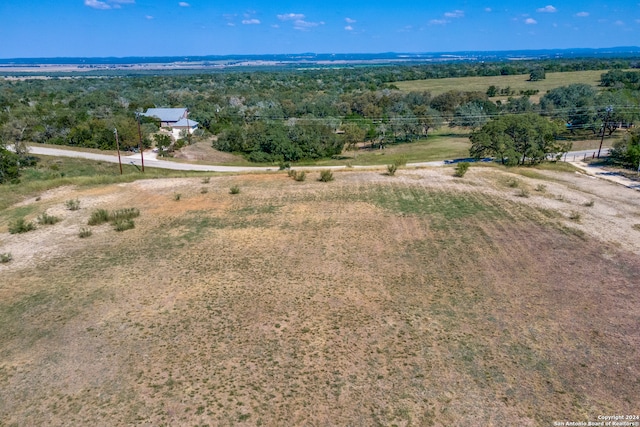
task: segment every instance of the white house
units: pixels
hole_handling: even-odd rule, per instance
[[[150,108],[144,113],[142,113],[143,116],[152,117],[160,120],[161,127],[170,127],[173,135],[175,139],[179,139],[181,131],[188,131],[191,135],[197,128],[198,122],[188,119],[189,112],[187,108]]]

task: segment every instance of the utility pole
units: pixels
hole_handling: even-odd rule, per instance
[[[140,117],[140,113],[136,111],[135,115],[136,115],[138,129],[139,137],[139,149],[141,156],[141,160],[142,172],[144,173],[145,169],[144,168],[144,159],[143,154],[142,137],[141,132]]]
[[[121,160],[119,144],[119,140],[118,135],[117,128],[114,128],[114,132],[116,141],[118,156],[120,172],[121,176],[123,173]]]
[[[607,114],[604,122],[602,126],[602,134],[600,143],[597,156],[598,160],[600,157],[601,150],[603,143],[603,141],[606,129],[606,126],[608,122],[610,115],[610,114],[613,110],[613,106],[608,106],[606,109]]]

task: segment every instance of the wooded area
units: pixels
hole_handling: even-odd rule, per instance
[[[118,129],[121,148],[132,150],[138,147],[139,140],[136,113],[151,107],[188,107],[192,119],[200,123],[197,136],[215,136],[213,146],[220,150],[238,153],[255,162],[293,161],[331,157],[364,142],[372,146],[410,142],[428,136],[430,130],[447,125],[479,130],[491,120],[507,114],[516,115],[535,113],[557,122],[559,131],[569,136],[577,134],[598,134],[604,126],[609,134],[621,126],[631,126],[640,115],[640,72],[632,69],[640,66],[638,61],[623,59],[613,60],[585,59],[482,63],[464,62],[418,65],[371,66],[334,69],[223,71],[204,74],[176,74],[85,77],[55,77],[44,79],[0,79],[0,133],[3,163],[15,164],[15,160],[4,148],[8,145],[31,142],[103,149],[115,149],[114,127]],[[500,88],[492,87],[485,92],[460,89],[433,96],[427,92],[403,92],[393,82],[431,78],[520,74],[541,79],[548,72],[603,69],[602,91],[597,92],[589,85],[575,84],[554,89],[541,96],[539,104],[531,102],[526,94],[513,94],[505,101],[495,101],[490,97],[502,93]],[[144,146],[149,147],[160,126],[150,118],[143,118],[141,125]],[[158,136],[158,144],[166,146],[166,137]]]

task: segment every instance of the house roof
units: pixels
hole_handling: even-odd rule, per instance
[[[197,121],[189,119],[182,118],[177,122],[172,125],[174,127],[191,127],[191,128],[195,127],[199,124]]]
[[[159,119],[163,122],[177,122],[183,118],[187,111],[187,108],[150,108],[142,115],[150,117],[155,117]]]

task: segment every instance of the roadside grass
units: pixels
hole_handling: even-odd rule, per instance
[[[516,97],[519,91],[534,90],[540,91],[536,98],[545,94],[548,90],[576,83],[588,84],[598,90],[603,90],[600,86],[600,76],[607,70],[591,70],[587,71],[546,73],[546,79],[530,83],[528,74],[520,75],[450,78],[393,82],[401,91],[430,91],[433,96],[454,90],[477,91],[486,92],[489,87],[493,85],[499,88],[509,87],[516,91]],[[506,99],[506,97],[495,97],[495,99]]]
[[[342,159],[325,159],[312,162],[296,162],[292,167],[310,165],[324,166],[341,165],[347,166],[348,164],[365,166],[372,165],[384,165],[396,163],[403,160],[410,163],[469,157],[470,144],[467,133],[444,128],[429,134],[428,138],[409,143],[387,144],[383,150],[364,148],[354,151],[345,151]]]
[[[0,212],[19,201],[23,198],[39,194],[57,187],[72,185],[84,187],[118,183],[132,182],[136,180],[171,177],[191,177],[202,176],[202,172],[175,171],[153,168],[145,168],[145,173],[141,173],[138,169],[130,165],[123,165],[123,175],[119,175],[119,169],[117,164],[82,159],[66,158],[59,158],[47,156],[37,156],[41,159],[36,167],[24,169],[19,184],[8,184],[0,185]]]
[[[168,197],[154,197],[154,214],[143,230],[135,229],[112,241],[74,239],[77,245],[64,256],[10,271],[15,262],[3,266],[3,279],[13,285],[0,298],[0,384],[4,385],[2,414],[7,424],[160,425],[321,425],[332,419],[344,425],[494,425],[551,425],[560,413],[565,419],[582,420],[588,413],[633,412],[640,386],[634,377],[601,366],[633,366],[638,359],[636,285],[640,267],[636,258],[583,236],[577,228],[560,226],[557,211],[543,212],[503,196],[515,191],[506,185],[499,195],[448,189],[426,181],[385,180],[372,171],[373,181],[356,181],[365,174],[342,175],[330,186],[311,180],[302,186],[279,175],[242,181],[242,197],[227,196],[228,179],[212,184],[229,203],[221,207],[176,212],[176,203]],[[136,198],[136,191],[118,186],[118,196]],[[212,198],[199,193],[180,202],[180,208],[195,199]],[[193,194],[202,184],[193,183]]]

